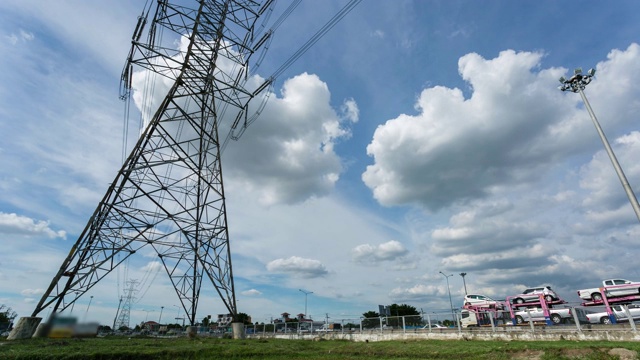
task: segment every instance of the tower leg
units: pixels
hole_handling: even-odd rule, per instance
[[[233,339],[242,339],[245,337],[244,324],[241,322],[236,322],[232,323],[232,329]]]
[[[28,339],[32,337],[36,331],[36,330],[42,319],[43,318],[37,317],[21,317],[7,338],[7,340],[13,340]]]

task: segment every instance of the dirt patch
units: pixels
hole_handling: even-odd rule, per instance
[[[544,351],[534,350],[528,350],[524,351],[511,354],[512,355],[512,359],[523,360],[540,360],[544,354]]]
[[[608,354],[618,356],[620,360],[633,360],[637,359],[637,352],[623,348],[614,348],[610,350],[609,350]]]
[[[562,348],[561,353],[564,357],[573,358],[582,358],[599,351],[591,348],[584,348],[582,349],[563,349]]]
[[[621,360],[636,360],[638,355],[636,351],[629,350],[624,348],[602,349],[585,348],[581,349],[561,349],[551,352],[563,358],[574,359],[582,359],[599,352],[606,353],[611,356],[616,356]],[[545,354],[545,352],[540,350],[527,350],[511,353],[512,359],[521,360],[540,360]]]

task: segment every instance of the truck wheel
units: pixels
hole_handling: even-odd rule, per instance
[[[557,325],[562,323],[562,319],[560,315],[556,314],[551,314],[551,316],[550,317],[553,324]]]
[[[546,294],[545,299],[547,302],[551,302],[553,301],[553,297],[551,295],[547,295]]]
[[[602,294],[600,293],[593,293],[592,296],[592,300],[595,301],[602,301]]]
[[[522,324],[524,321],[524,319],[519,315],[518,315],[514,318],[516,318],[516,323],[518,324]]]
[[[607,316],[600,318],[600,322],[603,324],[607,324],[607,325],[611,324],[611,319]]]
[[[521,298],[517,298],[513,301],[517,304],[523,304],[524,302],[525,301]]]

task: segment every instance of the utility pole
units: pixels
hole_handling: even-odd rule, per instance
[[[78,298],[78,293],[80,292],[76,291],[74,293],[75,297],[71,307],[70,314],[74,313],[73,312],[76,301]]]
[[[112,331],[116,332],[116,321],[117,321],[120,308],[121,304],[123,299],[121,295],[119,302],[119,304],[117,309],[116,316],[114,318],[113,326]]]
[[[576,68],[572,77],[568,79],[562,76],[559,80],[562,85],[558,88],[563,91],[569,91],[580,94],[587,110],[598,133],[623,187],[638,219],[640,222],[640,205],[616,157],[587,99],[583,89],[591,82],[596,70],[591,68],[586,75],[582,73],[582,68]]]
[[[309,294],[313,294],[313,292],[309,291],[305,291],[301,289],[298,290],[302,292],[305,294],[305,314],[304,312],[305,320],[307,317],[307,297]]]
[[[466,277],[467,273],[463,272],[461,273],[460,274],[461,278],[462,276],[464,287],[465,293],[465,297],[468,293],[467,292],[467,290],[465,279],[465,275]]]
[[[85,322],[86,320],[86,319],[89,309],[90,308],[93,297],[94,296],[90,296],[90,300],[85,313],[84,320]]]
[[[451,312],[452,316],[452,320],[455,324],[456,320],[452,303],[451,295],[448,278],[453,276],[453,274],[447,275],[445,274],[441,271],[438,272],[443,275],[446,279],[448,292],[449,296]]]

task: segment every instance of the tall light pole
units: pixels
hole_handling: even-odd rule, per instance
[[[162,313],[164,308],[164,306],[161,306],[161,310],[158,323],[161,324]]]
[[[305,291],[301,289],[298,290],[302,292],[305,294],[305,313],[304,315],[306,320],[307,316],[307,297],[308,295],[314,293],[310,291]]]
[[[453,274],[447,275],[445,274],[441,271],[438,272],[443,275],[445,278],[447,282],[447,285],[450,303],[451,310],[452,316],[452,320],[455,324],[456,321],[453,308],[452,302],[451,295],[448,278],[452,276],[453,276]]]
[[[84,321],[86,321],[86,319],[89,309],[91,305],[92,300],[94,296],[90,296],[90,300],[87,307],[84,318]]]
[[[180,317],[180,308],[179,306],[174,304],[173,306],[177,308],[178,309],[178,313],[175,319],[178,320],[182,319]],[[184,318],[182,318],[183,320],[183,325],[184,323]]]
[[[468,274],[464,272],[461,273],[459,275],[462,277],[464,286],[465,293],[465,297],[468,294],[467,291],[465,279],[465,276]]]
[[[582,68],[577,68],[571,78],[567,79],[564,76],[559,79],[562,85],[558,88],[563,91],[569,91],[576,92],[580,94],[595,127],[600,137],[622,185],[638,219],[640,222],[640,205],[613,151],[610,146],[608,141],[588,101],[584,92],[585,87],[591,82],[593,77],[595,74],[595,69],[590,69],[586,75],[582,73]]]
[[[120,296],[118,308],[116,313],[116,317],[115,315],[114,319],[112,332],[113,330],[114,332],[118,329],[114,328],[116,327],[116,323],[118,316],[120,307],[123,300],[122,296],[121,298]]]
[[[73,312],[74,306],[78,297],[78,293],[79,293],[78,291],[74,291],[74,293],[75,297],[70,310],[70,314],[74,313]]]

